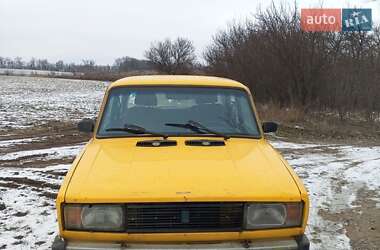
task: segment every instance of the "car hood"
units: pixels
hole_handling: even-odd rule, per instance
[[[156,147],[137,147],[136,142],[145,139],[137,138],[120,138],[116,139],[95,139],[88,144],[72,176],[65,194],[65,202],[70,203],[82,202],[95,203],[140,202],[172,202],[195,201],[300,201],[300,191],[291,174],[285,165],[280,155],[264,140],[232,138],[225,142],[226,146],[186,146],[185,141],[191,138],[172,138],[178,142],[178,146]]]

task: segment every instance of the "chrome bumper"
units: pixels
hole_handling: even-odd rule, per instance
[[[127,250],[140,249],[154,249],[158,250],[177,249],[205,249],[209,250],[212,249],[235,250],[278,250],[309,250],[309,242],[303,234],[301,237],[285,239],[262,240],[242,242],[233,242],[193,244],[150,244],[124,243],[125,244],[114,243],[81,242],[71,241],[65,242],[59,238],[54,241],[52,249],[55,250],[88,250],[111,249]]]

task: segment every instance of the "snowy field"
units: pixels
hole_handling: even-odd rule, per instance
[[[49,249],[57,230],[54,200],[60,184],[73,159],[83,146],[83,142],[72,143],[59,138],[65,138],[56,131],[50,135],[33,133],[33,129],[40,124],[47,124],[54,119],[71,120],[75,121],[82,117],[94,117],[107,84],[99,82],[19,77],[0,77],[0,249]],[[272,145],[282,153],[305,183],[311,199],[309,222],[307,232],[312,244],[312,249],[351,249],[352,242],[349,223],[356,216],[363,216],[367,210],[380,211],[380,147],[363,147],[348,145],[316,144],[301,144],[278,138],[271,140]],[[377,249],[378,245],[364,242],[365,249]],[[380,225],[375,225],[374,230],[379,234]],[[374,223],[379,223],[377,213]],[[368,207],[368,204],[374,204],[375,208]]]
[[[81,119],[85,116],[92,117],[95,115],[104,93],[107,84],[103,82],[44,78],[0,76],[0,129],[6,127],[30,127],[51,120],[69,121]]]

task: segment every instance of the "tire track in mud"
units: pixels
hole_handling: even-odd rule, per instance
[[[96,81],[90,81],[27,77],[0,76],[0,108],[0,170],[0,249],[50,249],[57,228],[54,201],[60,185],[66,172],[75,156],[83,145],[79,144],[88,140],[88,135],[78,133],[76,126],[73,122],[85,117],[92,118],[97,114],[107,83]]]
[[[42,137],[32,137],[28,134],[23,136],[16,132],[18,139],[0,138],[0,245],[0,249],[17,249],[21,248],[34,249],[50,249],[52,241],[57,231],[56,215],[55,208],[55,200],[61,183],[76,154],[78,154],[83,146],[83,140],[84,136],[77,137],[65,138],[61,140],[57,140],[57,136],[53,135]],[[65,137],[63,134],[60,138]]]

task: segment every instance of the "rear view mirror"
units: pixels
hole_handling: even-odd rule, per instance
[[[90,133],[94,131],[95,123],[92,119],[84,118],[86,119],[82,119],[78,124],[78,130],[81,132]]]
[[[278,127],[278,124],[274,122],[263,122],[262,127],[264,133],[267,133],[276,132]]]

